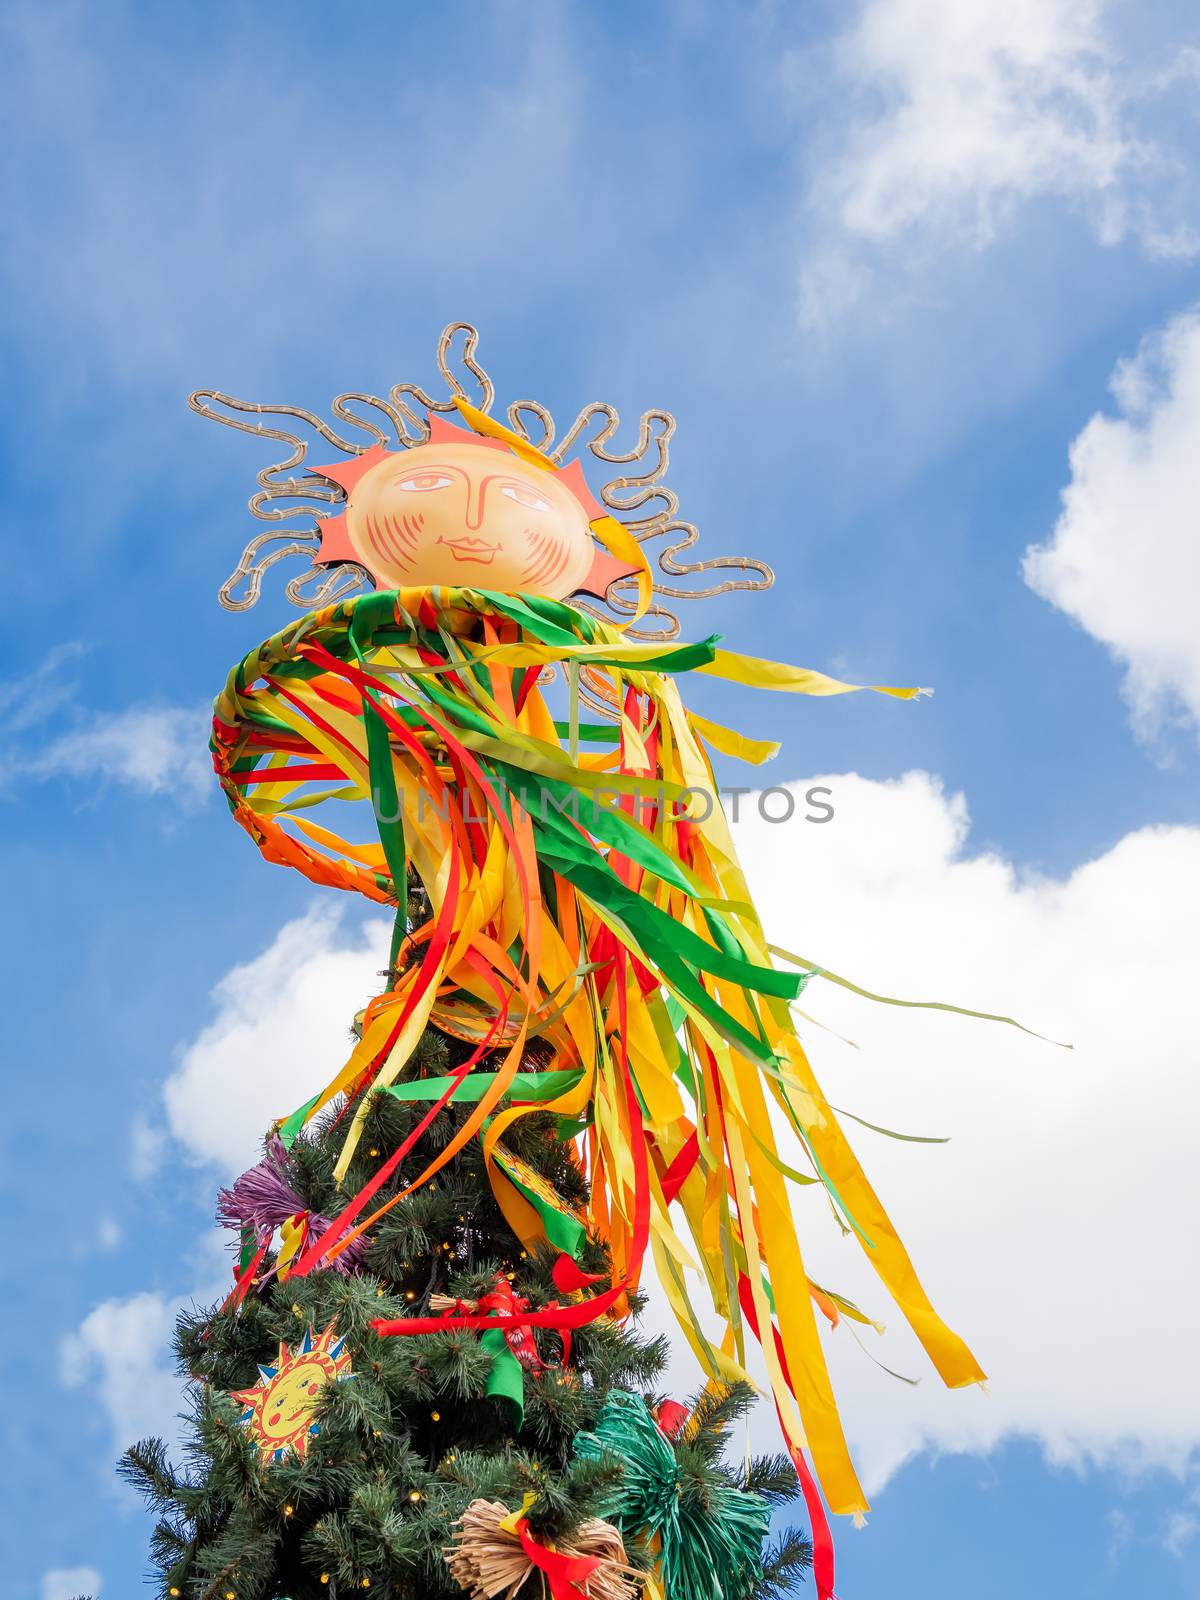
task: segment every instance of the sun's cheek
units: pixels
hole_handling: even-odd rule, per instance
[[[535,523],[524,530],[525,555],[521,578],[521,586],[535,592],[554,588],[563,577],[571,563],[575,545],[570,532],[558,519],[547,519],[539,525]]]
[[[361,510],[355,518],[354,530],[357,544],[373,568],[410,575],[415,572],[423,552],[436,542],[438,527],[449,509],[435,504],[433,495],[395,493]]]
[[[536,515],[497,493],[491,492],[485,497],[482,515],[478,527],[472,530],[476,536],[496,547],[500,558],[515,571],[528,558],[527,527],[538,520]]]

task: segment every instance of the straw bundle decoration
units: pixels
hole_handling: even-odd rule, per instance
[[[499,1595],[511,1600],[535,1572],[542,1579],[537,1588],[545,1594],[547,1586],[554,1600],[586,1595],[587,1600],[634,1600],[643,1576],[627,1564],[621,1534],[612,1524],[595,1518],[581,1523],[572,1542],[553,1548],[536,1544],[521,1518],[500,1503],[479,1499],[469,1505],[457,1525],[454,1544],[444,1553],[450,1571],[473,1600],[492,1600]]]

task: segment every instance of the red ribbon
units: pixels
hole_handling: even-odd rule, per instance
[[[556,1288],[562,1293],[578,1292],[603,1280],[603,1274],[590,1274],[583,1271],[569,1254],[561,1253],[556,1259],[552,1272],[552,1278]]]
[[[516,693],[515,702],[515,710],[519,713],[523,710],[528,696],[536,684],[541,671],[541,665],[533,665],[520,672],[520,683]]]
[[[509,1280],[497,1273],[495,1290],[477,1300],[475,1309],[479,1313],[496,1312],[515,1317],[531,1309],[531,1301],[516,1294]],[[531,1333],[526,1325],[508,1328],[504,1332],[504,1339],[509,1349],[523,1367],[531,1371],[544,1370],[545,1366],[538,1353]],[[456,1305],[456,1310],[464,1304],[460,1301]]]
[[[655,1422],[666,1438],[673,1440],[684,1429],[691,1414],[687,1406],[679,1402],[669,1399],[663,1401],[653,1413]]]
[[[697,1133],[693,1131],[662,1176],[661,1186],[664,1202],[668,1205],[674,1201],[687,1178],[698,1161],[699,1149]]]
[[[818,1600],[837,1600],[833,1593],[834,1571],[834,1547],[820,1492],[802,1451],[788,1443],[788,1449],[800,1483],[811,1525],[813,1557],[813,1571]]]
[[[244,1300],[255,1280],[255,1276],[268,1250],[273,1231],[268,1229],[255,1255],[245,1268],[234,1266],[235,1286],[221,1307],[222,1312],[236,1310]]]
[[[781,1430],[800,1483],[811,1525],[813,1554],[813,1572],[818,1600],[836,1600],[833,1590],[835,1561],[833,1541],[820,1492],[801,1449],[792,1445],[776,1402]],[[749,1281],[744,1274],[739,1274],[738,1291],[742,1311],[756,1338],[762,1342]],[[772,1332],[782,1372],[789,1389],[794,1394],[781,1337],[777,1328],[772,1323]]]
[[[495,1290],[475,1301],[473,1311],[468,1302],[457,1300],[437,1317],[415,1317],[396,1319],[373,1319],[371,1327],[380,1336],[418,1335],[453,1328],[500,1329],[511,1352],[526,1370],[540,1371],[546,1368],[529,1333],[531,1327],[546,1327],[558,1332],[562,1346],[561,1367],[567,1368],[572,1342],[571,1329],[602,1313],[589,1311],[582,1319],[570,1319],[565,1313],[583,1308],[561,1308],[557,1300],[549,1302],[541,1313],[533,1313],[530,1300],[516,1294],[507,1278],[497,1274]],[[585,1302],[589,1307],[597,1302]]]
[[[553,1600],[578,1600],[587,1593],[583,1586],[599,1564],[599,1557],[589,1556],[568,1557],[541,1544],[529,1532],[527,1519],[522,1518],[516,1525],[524,1552],[531,1563],[547,1576]]]
[[[580,1328],[610,1309],[626,1291],[629,1283],[624,1279],[604,1294],[571,1306],[522,1313],[515,1316],[491,1316],[475,1314],[391,1319],[372,1319],[371,1326],[379,1336],[411,1335],[443,1331],[448,1328],[467,1328],[482,1330],[491,1328],[542,1327],[557,1330]]]
[[[307,763],[279,767],[263,768],[231,775],[233,783],[242,788],[258,783],[285,781],[305,782],[312,781],[346,781],[345,770],[331,763]]]

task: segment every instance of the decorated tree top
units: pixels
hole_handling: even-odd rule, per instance
[[[697,535],[664,482],[673,418],[646,411],[631,449],[616,449],[617,412],[599,402],[582,409],[560,439],[544,406],[515,401],[499,422],[470,326],[453,324],[438,347],[447,400],[402,383],[383,397],[348,392],[333,402],[338,428],[297,407],[266,408],[206,390],[191,397],[201,414],[291,446],[285,458],[260,472],[251,510],[273,526],[249,542],[221,600],[245,610],[276,560],[307,555],[309,566],[285,590],[308,614],[257,646],[234,668],[214,708],[212,760],[234,817],[268,859],[396,910],[386,983],[361,1012],[354,1048],[325,1084],[298,1084],[296,1108],[280,1107],[279,1139],[289,1146],[322,1114],[334,1114],[337,1194],[280,1246],[291,1281],[342,1271],[396,1207],[432,1187],[475,1140],[490,1191],[527,1257],[554,1252],[552,1306],[519,1294],[494,1277],[471,1293],[374,1318],[375,1335],[404,1343],[451,1331],[501,1337],[517,1364],[534,1353],[539,1329],[574,1336],[629,1315],[649,1262],[709,1382],[738,1393],[747,1383],[747,1343],[759,1343],[779,1421],[814,1522],[818,1600],[831,1594],[833,1563],[806,1447],[832,1509],[856,1515],[866,1509],[833,1393],[820,1325],[875,1319],[805,1270],[806,1201],[823,1194],[951,1387],[983,1378],[973,1354],[935,1311],[805,1052],[791,1004],[821,968],[768,943],[717,797],[710,750],[760,763],[779,749],[694,715],[676,685],[689,672],[802,695],[844,695],[859,686],[721,649],[716,637],[678,644],[679,621],[661,601],[770,584],[770,569],[746,557],[691,559]],[[513,1150],[523,1124],[551,1114],[589,1187],[584,1210],[561,1206]],[[428,1109],[367,1174],[355,1168],[379,1097],[398,1096]],[[409,1076],[428,1027],[470,1045],[452,1072]],[[592,497],[580,463],[584,451],[620,470]],[[345,457],[310,467],[298,422]],[[726,1336],[710,1339],[694,1304],[696,1277]],[[541,692],[560,668],[568,686],[563,717]],[[603,1241],[608,1267],[598,1275],[580,1264],[589,1240]],[[271,1244],[268,1232],[237,1285],[246,1295]],[[461,365],[480,392],[474,405],[449,360],[461,334]],[[348,814],[370,821],[376,838],[338,832]],[[412,1150],[442,1129],[413,1171]],[[873,686],[903,701],[922,691]]]

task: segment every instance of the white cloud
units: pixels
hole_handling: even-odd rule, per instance
[[[94,1600],[100,1595],[102,1581],[101,1575],[92,1567],[78,1567],[69,1569],[55,1569],[45,1573],[42,1580],[41,1600],[78,1600],[78,1597],[89,1596]]]
[[[1076,0],[1018,0],[1002,9],[981,0],[872,0],[842,47],[847,69],[883,95],[886,103],[878,119],[861,128],[841,174],[841,220],[850,232],[881,239],[938,216],[982,241],[993,234],[998,212],[1016,199],[1036,194],[1093,194],[1112,203],[1114,182],[1137,154],[1119,127],[1117,96],[1099,30],[1100,5]],[[1101,214],[1105,234],[1120,232],[1121,217]]]
[[[1196,947],[1191,908],[1200,892],[1200,829],[1146,827],[1062,880],[1027,878],[1000,856],[966,854],[967,808],[924,773],[889,783],[833,775],[837,819],[825,826],[770,827],[752,819],[739,828],[739,846],[772,939],[880,993],[952,1002],[1011,1015],[1076,1047],[1067,1052],[995,1024],[869,1004],[818,980],[807,989],[803,1008],[860,1046],[852,1050],[824,1032],[806,1029],[806,1042],[833,1103],[899,1131],[953,1136],[945,1147],[902,1144],[847,1126],[939,1310],[972,1344],[990,1377],[989,1392],[946,1392],[894,1315],[856,1244],[834,1237],[821,1204],[802,1194],[795,1209],[813,1276],[848,1291],[890,1327],[874,1354],[923,1381],[913,1390],[878,1372],[840,1332],[829,1343],[849,1433],[869,1484],[878,1487],[903,1460],[922,1449],[986,1451],[1008,1436],[1029,1435],[1056,1461],[1184,1466],[1200,1435],[1200,1397],[1159,1342],[1187,1351],[1200,1336],[1200,1296],[1193,1278],[1194,1128],[1200,1112],[1190,1001]]]
[[[350,1053],[352,1018],[379,989],[377,974],[387,960],[388,925],[376,917],[352,930],[343,929],[339,908],[321,908],[284,926],[267,951],[226,974],[214,991],[215,1018],[186,1050],[163,1091],[171,1133],[197,1158],[237,1172],[254,1160],[269,1122],[294,1110],[328,1081]]]
[[[181,1403],[181,1383],[169,1366],[174,1320],[184,1300],[173,1301],[157,1293],[144,1292],[128,1298],[106,1300],[92,1309],[77,1331],[64,1338],[60,1352],[60,1379],[67,1388],[89,1388],[106,1414],[110,1429],[112,1450],[116,1455],[137,1440],[154,1434],[173,1439]]]
[[[215,1018],[184,1051],[163,1092],[170,1132],[196,1160],[214,1163],[229,1175],[254,1162],[266,1125],[322,1087],[349,1052],[352,1017],[375,992],[375,976],[386,960],[389,927],[374,917],[352,931],[342,928],[339,908],[324,909],[286,924],[265,952],[230,971],[214,989]],[[147,1434],[176,1439],[183,1392],[170,1360],[174,1320],[185,1306],[216,1300],[229,1284],[228,1236],[214,1227],[202,1242],[194,1291],[181,1297],[151,1291],[101,1302],[61,1344],[60,1379],[68,1388],[89,1388],[107,1419],[113,1453]],[[143,1175],[153,1174],[161,1161],[164,1135],[139,1117],[133,1125],[133,1164]]]
[[[1094,415],[1070,447],[1071,480],[1063,494],[1063,508],[1049,541],[1028,551],[1024,569],[1027,583],[1097,638],[1126,669],[1125,688],[1139,733],[1152,737],[1178,708],[1200,724],[1200,634],[1195,613],[1200,577],[1200,311],[1191,310],[1145,341],[1134,358],[1118,365],[1111,384],[1119,415]]]
[[[108,1428],[107,1453],[114,1457],[143,1437],[157,1436],[175,1444],[179,1437],[179,1417],[183,1407],[183,1383],[173,1368],[173,1332],[177,1315],[197,1304],[209,1304],[225,1293],[231,1282],[227,1236],[215,1229],[203,1236],[189,1264],[195,1287],[187,1294],[174,1295],[148,1290],[123,1298],[113,1297],[93,1307],[77,1329],[64,1337],[59,1347],[59,1380],[67,1388],[84,1390],[104,1417]]]
[[[1177,46],[1165,69],[1143,69],[1109,36],[1107,8],[1100,0],[1013,0],[1002,8],[986,0],[868,0],[834,50],[837,115],[849,115],[812,189],[812,207],[827,237],[801,279],[801,313],[810,324],[825,320],[861,294],[867,280],[860,252],[903,241],[902,258],[893,253],[889,267],[948,245],[975,249],[991,241],[1022,204],[1038,199],[1063,202],[1088,214],[1099,240],[1109,245],[1131,235],[1153,256],[1193,255],[1200,238],[1186,220],[1186,165],[1175,151],[1169,109],[1173,86],[1197,75],[1196,51]]]

